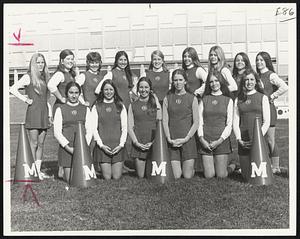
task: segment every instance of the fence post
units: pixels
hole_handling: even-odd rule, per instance
[[[14,83],[15,85],[18,80],[18,73],[16,68],[14,71]]]

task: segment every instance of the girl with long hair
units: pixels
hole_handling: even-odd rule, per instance
[[[182,174],[184,178],[192,178],[194,175],[194,162],[198,155],[197,152],[195,133],[199,126],[199,121],[198,102],[196,97],[187,90],[187,75],[183,69],[175,69],[172,74],[172,86],[164,100],[163,105],[163,126],[169,146],[171,162],[175,178],[180,178]]]
[[[133,146],[131,150],[131,157],[135,159],[136,167],[137,174],[140,179],[144,177],[146,161],[149,150],[153,142],[157,119],[161,119],[161,107],[159,103],[158,98],[153,93],[151,80],[146,77],[142,77],[138,82],[137,87],[139,97],[137,101],[133,102],[129,105],[128,114],[128,131],[130,138],[131,136]]]
[[[112,80],[105,80],[101,87],[100,93],[95,103],[92,108],[92,119],[94,122],[93,132],[94,138],[97,144],[94,150],[94,158],[100,163],[102,174],[105,179],[119,179],[122,175],[123,163],[127,156],[126,148],[124,148],[127,136],[127,113],[126,108],[122,102],[122,100],[118,93],[118,89],[117,88]]]
[[[252,69],[248,69],[245,71],[239,86],[238,95],[234,102],[234,107],[233,128],[236,138],[238,142],[238,152],[242,174],[245,179],[247,179],[249,175],[247,174],[251,173],[250,166],[250,149],[252,144],[253,136],[253,129],[255,118],[258,117],[261,119],[262,125],[261,129],[263,135],[265,135],[270,125],[270,109],[268,97],[264,93],[263,89],[261,87],[260,81],[258,76]]]
[[[233,92],[237,90],[237,85],[231,74],[230,70],[226,67],[226,62],[225,55],[223,49],[219,46],[214,46],[210,49],[209,53],[208,62],[208,70],[209,72],[215,70],[221,72],[225,80],[227,81],[230,92]]]
[[[113,82],[116,87],[123,102],[127,110],[129,105],[133,99],[136,99],[136,96],[134,92],[135,91],[134,89],[137,82],[137,77],[133,74],[131,70],[128,56],[126,52],[124,51],[118,51],[115,56],[115,59],[114,64],[111,71],[109,71],[105,77],[107,79],[112,79]],[[99,94],[101,88],[104,81],[100,82],[95,90],[95,94]]]
[[[188,84],[189,90],[193,93],[198,97],[202,97],[204,90],[205,86],[205,82],[207,78],[207,73],[205,69],[203,68],[201,64],[196,50],[192,47],[188,47],[183,51],[182,56],[182,67],[185,71],[188,79]]]
[[[265,93],[269,98],[271,117],[270,127],[267,132],[267,140],[270,151],[270,155],[272,163],[272,167],[273,173],[280,173],[279,160],[280,162],[279,156],[278,147],[275,140],[275,130],[277,118],[277,114],[276,109],[274,104],[274,100],[276,99],[281,95],[287,92],[288,88],[287,84],[275,73],[273,65],[271,59],[270,55],[266,52],[259,52],[256,57],[256,70],[258,73],[262,83],[263,88]]]
[[[202,100],[199,105],[199,122],[198,135],[201,143],[200,152],[202,156],[205,177],[210,178],[215,176],[220,177],[227,177],[228,173],[227,171],[228,157],[232,151],[231,147],[230,136],[232,128],[233,108],[233,102],[230,96],[230,92],[227,85],[228,85],[222,74],[217,71],[211,71],[208,76],[205,86],[204,94]]]
[[[49,74],[47,66],[44,55],[40,53],[35,53],[31,58],[29,66],[28,72],[22,76],[20,80],[19,80],[10,88],[10,92],[18,98],[28,104],[27,110],[26,112],[25,127],[28,131],[31,150],[34,158],[38,174],[41,180],[48,177],[45,173],[41,172],[41,167],[43,155],[44,142],[46,137],[47,129],[51,126],[52,120],[52,112],[50,104],[47,101],[50,95],[47,87],[47,83],[49,79]],[[23,95],[19,92],[19,89],[24,88],[24,86],[27,97]]]

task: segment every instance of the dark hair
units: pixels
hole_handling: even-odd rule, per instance
[[[228,83],[224,78],[224,77],[220,72],[216,70],[211,70],[208,75],[206,80],[204,94],[202,95],[210,95],[212,90],[211,91],[210,83],[211,82],[209,82],[212,76],[216,77],[220,84],[220,89],[223,95],[228,97],[232,97],[232,96],[229,89],[228,88]]]
[[[91,52],[87,54],[86,59],[86,70],[88,71],[90,69],[90,65],[88,65],[92,62],[99,62],[100,64],[99,63],[98,73],[100,72],[102,62],[101,57],[101,55],[97,52]]]
[[[60,71],[64,73],[65,73],[65,66],[60,62],[63,60],[68,56],[70,55],[74,56],[74,54],[71,50],[67,49],[65,49],[61,51],[59,55],[59,63],[57,67],[57,70],[55,71]],[[69,72],[73,78],[77,75],[76,74],[73,68],[74,66],[69,70]]]
[[[78,88],[79,90],[79,96],[81,93],[81,88],[79,84],[74,81],[69,81],[71,82],[67,83],[65,90],[65,94],[67,97],[69,89],[74,86]]]
[[[157,109],[156,101],[154,96],[153,93],[152,84],[149,78],[145,77],[141,77],[138,82],[137,85],[137,91],[139,91],[139,87],[141,82],[147,82],[150,88],[149,98],[147,103],[148,113],[151,111],[153,111]]]
[[[115,85],[112,80],[108,79],[104,81],[101,87],[101,89],[97,99],[95,103],[93,104],[99,103],[103,103],[105,97],[104,96],[104,89],[105,85],[110,84],[114,89],[114,102],[116,106],[118,113],[120,113],[122,111],[123,107],[122,100],[118,93],[118,91]]]
[[[233,64],[233,77],[235,80],[238,74],[238,70],[235,63],[238,56],[240,55],[245,63],[245,69],[252,68],[249,58],[246,53],[242,52],[238,52],[240,53],[237,53],[234,59]]]
[[[259,52],[256,56],[256,60],[257,62],[257,57],[260,55],[264,60],[266,64],[266,66],[268,69],[269,70],[275,73],[271,58],[271,55],[270,57],[269,53],[263,51]],[[259,75],[261,74],[259,69],[258,69],[256,65],[256,70]]]
[[[182,75],[185,80],[187,84],[185,84],[185,88],[186,92],[191,93],[191,92],[188,85],[188,79],[186,73],[184,69],[177,69],[173,71],[172,74],[172,81],[171,88],[168,92],[168,94],[175,93],[175,87],[173,81],[174,83],[174,79],[175,75]]]
[[[188,47],[183,51],[182,56],[182,68],[185,70],[187,70],[187,67],[184,61],[184,56],[187,52],[189,54],[191,58],[194,65],[194,66],[198,67],[202,67],[203,68],[201,64],[196,50],[192,47]]]
[[[264,91],[259,78],[258,74],[252,69],[246,69],[242,76],[242,78],[239,87],[237,95],[238,99],[239,102],[243,102],[247,100],[246,87],[245,89],[246,76],[250,74],[253,74],[255,78],[256,82],[255,88],[257,92],[264,94]]]
[[[118,65],[118,61],[121,56],[125,56],[125,57],[127,60],[127,65],[124,70],[125,70],[126,77],[128,82],[128,87],[131,89],[133,86],[132,73],[130,68],[129,59],[127,53],[124,51],[118,51],[115,56],[115,61],[113,66],[112,69],[115,69]]]

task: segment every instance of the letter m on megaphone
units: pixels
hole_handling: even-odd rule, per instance
[[[91,178],[95,178],[96,180],[97,176],[96,178],[96,173],[94,167],[93,163],[92,165],[91,163],[91,170],[87,165],[83,165],[83,168],[85,176],[85,180],[90,180]]]
[[[268,177],[267,174],[267,170],[266,168],[267,162],[261,162],[260,166],[259,167],[258,169],[257,166],[255,162],[253,162],[251,163],[252,169],[251,178],[255,178],[257,176],[255,175],[260,176],[263,178],[267,178]]]
[[[156,176],[160,174],[162,176],[166,176],[166,163],[168,162],[161,162],[159,166],[158,166],[156,161],[152,161],[152,171],[151,176]]]
[[[34,175],[34,177],[37,177],[37,172],[36,168],[35,163],[32,163],[31,169],[28,164],[24,163],[23,165],[24,169],[24,176],[25,178],[29,178],[31,176],[29,175]]]

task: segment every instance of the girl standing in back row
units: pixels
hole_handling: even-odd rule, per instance
[[[198,57],[198,55],[195,49],[191,47],[188,47],[183,51],[182,56],[182,67],[185,71],[187,76],[188,82],[187,81],[188,85],[190,91],[199,98],[200,97],[202,97],[204,90],[205,86],[205,82],[207,78],[207,73],[205,69],[201,66],[200,61]]]
[[[144,71],[143,65],[141,68],[141,73],[140,78],[142,77],[146,77],[151,80],[152,88],[158,99],[161,105],[163,101],[163,100],[167,93],[170,88],[172,80],[170,71],[166,67],[164,59],[164,54],[159,50],[157,50],[152,52],[151,57],[151,61],[149,66],[149,70]]]
[[[275,141],[275,129],[277,118],[277,114],[276,109],[274,104],[274,100],[278,98],[279,96],[283,94],[288,90],[288,86],[285,83],[275,72],[272,63],[270,55],[266,52],[259,52],[256,57],[256,69],[260,77],[264,89],[264,93],[269,97],[271,117],[270,127],[267,132],[267,140],[269,147],[273,173],[280,173],[279,160],[279,156],[278,147]]]
[[[42,172],[41,173],[41,168],[43,152],[44,143],[47,131],[47,129],[51,126],[52,120],[52,113],[51,107],[47,100],[50,96],[47,87],[47,82],[49,79],[49,74],[45,58],[42,54],[36,52],[31,58],[28,72],[22,76],[20,80],[18,81],[10,88],[10,92],[18,98],[28,104],[27,110],[26,112],[25,127],[28,131],[29,135],[29,140],[31,149],[35,162],[37,170],[40,180],[48,176]],[[27,97],[19,93],[19,89],[25,87]]]
[[[232,92],[236,91],[238,89],[237,86],[237,85],[231,74],[230,70],[225,66],[225,55],[222,48],[219,46],[215,46],[211,48],[209,52],[208,71],[216,70],[220,72],[223,76],[226,81],[227,81],[228,85],[228,89]]]

